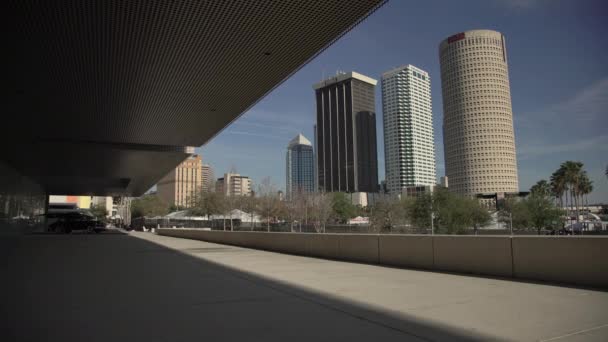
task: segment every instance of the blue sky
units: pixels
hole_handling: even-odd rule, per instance
[[[560,0],[412,1],[392,0],[289,79],[200,149],[204,162],[212,165],[217,177],[234,167],[240,173],[252,177],[256,183],[268,175],[279,188],[285,188],[285,153],[288,142],[300,132],[313,141],[314,109],[313,84],[341,70],[356,71],[379,80],[382,72],[403,64],[412,64],[429,72],[431,79],[437,166],[438,177],[444,175],[444,161],[441,128],[443,119],[438,51],[438,43],[451,34],[472,29],[492,29],[502,32],[506,37],[515,127],[520,189],[526,190],[539,179],[548,177],[564,160],[578,160],[583,162],[594,183],[595,190],[589,201],[608,203],[608,181],[603,173],[608,162],[608,21],[608,4],[599,0]],[[376,92],[379,180],[384,179],[384,165],[381,96],[378,86]]]

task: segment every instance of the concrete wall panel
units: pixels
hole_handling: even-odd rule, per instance
[[[324,258],[337,259],[339,256],[339,235],[329,234],[310,234],[310,237],[306,240],[306,244],[307,255]]]
[[[500,236],[455,236],[443,235],[433,237],[434,265],[435,269],[447,271],[469,273],[486,275],[512,277],[512,265],[511,244],[510,237]]]
[[[427,269],[433,269],[433,240],[432,236],[426,235],[381,235],[379,238],[379,263],[389,265]]]
[[[339,234],[339,251],[338,258],[344,260],[371,263],[378,263],[378,257],[379,253],[378,248],[378,235],[356,234]]]
[[[508,236],[451,236],[332,234],[204,231],[197,229],[159,229],[158,234],[267,250],[271,251],[343,260],[446,271],[518,278],[557,282],[597,287],[608,288],[608,237],[541,237],[529,236],[512,238]]]
[[[300,255],[308,255],[308,252],[306,248],[306,240],[310,234],[290,233],[281,233],[281,251],[286,253],[290,253]]]
[[[264,249],[268,249],[268,247],[266,243],[266,238],[265,233],[259,232],[244,232],[243,235],[243,239],[244,246],[252,248]]]
[[[608,237],[537,237],[532,236],[528,237],[513,237],[514,269],[514,275],[519,278],[567,283],[590,286],[608,288]]]

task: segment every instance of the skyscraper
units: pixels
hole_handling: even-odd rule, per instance
[[[382,98],[384,130],[385,165],[385,176],[388,192],[395,194],[401,193],[407,187],[432,186],[436,185],[436,177],[433,127],[431,101],[430,78],[427,72],[411,65],[407,65],[385,72],[382,76]]]
[[[316,151],[317,177],[319,190],[330,192],[336,191],[349,192],[376,192],[378,184],[376,132],[375,117],[375,98],[374,91],[377,81],[371,78],[355,72],[339,73],[335,76],[314,85],[317,110],[315,138]]]
[[[181,163],[177,167],[162,178],[157,184],[157,192],[160,197],[169,204],[184,208],[191,206],[193,197],[202,189],[202,171],[201,173],[202,157],[199,155],[192,155]]]
[[[518,180],[511,101],[505,40],[501,33],[489,30],[474,30],[455,34],[442,41],[439,48],[444,112],[443,129],[446,174],[450,183],[449,189],[457,193],[469,195],[518,191]]]
[[[216,180],[214,174],[213,168],[209,165],[207,164],[203,164],[201,168],[202,172],[202,182],[203,190],[209,192],[211,192],[215,190],[215,184]]]
[[[300,134],[291,140],[287,148],[286,157],[286,191],[287,199],[290,200],[295,193],[302,192],[314,192],[314,165],[313,148],[311,142],[301,134]]]

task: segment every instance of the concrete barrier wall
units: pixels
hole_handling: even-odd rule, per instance
[[[468,236],[444,235],[442,236],[433,236],[434,268],[439,270],[497,276],[510,277],[513,275],[512,268],[511,237],[485,236]]]
[[[340,243],[339,239],[339,235],[333,234],[304,234],[309,236],[306,240],[307,245],[306,246],[307,255],[333,259],[338,259],[340,255],[339,251]]]
[[[516,237],[512,239],[514,257],[513,262],[515,277],[529,279],[559,282],[608,288],[608,237],[583,237],[574,238],[568,237]]]
[[[201,240],[291,254],[387,265],[434,270],[555,282],[604,288],[608,288],[608,237],[537,237],[529,236],[519,237],[497,236],[396,235],[336,234],[288,233],[207,231],[197,229],[157,229],[158,234],[176,237]]]
[[[379,259],[378,239],[378,235],[358,234],[335,234],[338,238],[338,254],[337,259],[369,263],[378,263]]]
[[[433,240],[432,236],[426,235],[381,235],[379,238],[379,263],[388,265],[417,268],[426,269],[432,269],[434,265],[433,258]]]

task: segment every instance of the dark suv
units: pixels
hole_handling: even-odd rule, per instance
[[[48,230],[52,232],[63,233],[69,234],[73,231],[86,231],[99,233],[105,229],[105,225],[93,216],[83,212],[69,212],[67,213],[50,213],[46,215],[48,226]]]

